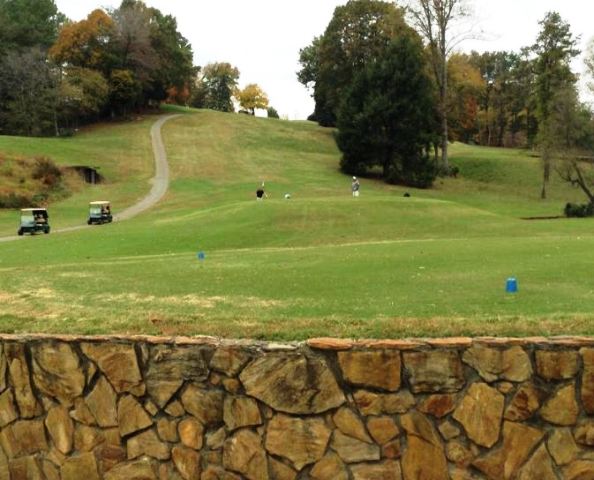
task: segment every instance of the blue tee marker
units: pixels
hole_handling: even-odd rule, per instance
[[[506,293],[517,293],[518,291],[518,286],[517,279],[513,277],[511,277],[506,280]]]
[[[204,252],[201,251],[197,253],[197,256],[198,260],[202,261],[205,260],[206,257]]]

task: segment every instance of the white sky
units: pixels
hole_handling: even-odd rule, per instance
[[[179,30],[191,43],[195,54],[195,64],[202,65],[216,61],[230,62],[241,71],[240,86],[256,82],[267,92],[271,104],[281,114],[293,119],[305,119],[313,110],[314,103],[306,89],[297,81],[295,72],[299,69],[298,59],[299,49],[309,44],[314,36],[322,34],[331,18],[335,7],[346,3],[346,0],[145,0],[145,3],[177,18]],[[581,50],[585,51],[586,44],[594,35],[594,0],[470,0],[474,5],[476,21],[488,40],[463,42],[460,46],[460,51],[517,50],[534,42],[539,31],[538,23],[548,11],[555,10],[571,25],[574,36],[581,36]],[[72,20],[80,20],[97,7],[118,7],[120,0],[56,0],[57,7]],[[574,64],[574,71],[583,72],[583,60],[581,56]]]

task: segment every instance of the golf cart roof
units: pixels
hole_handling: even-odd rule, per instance
[[[24,213],[33,212],[44,212],[48,210],[45,208],[25,208],[20,211]]]
[[[111,203],[108,201],[94,201],[89,203],[90,206],[101,206],[108,205]]]

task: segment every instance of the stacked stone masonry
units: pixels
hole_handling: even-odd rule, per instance
[[[594,479],[594,338],[469,339],[358,341],[319,338],[303,343],[282,344],[200,338],[0,336],[0,480],[302,480],[467,480],[474,479],[505,480]]]

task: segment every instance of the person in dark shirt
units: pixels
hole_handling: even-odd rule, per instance
[[[264,190],[264,183],[262,183],[261,187],[258,188],[256,192],[256,198],[259,202],[260,201],[267,197],[267,196]]]

